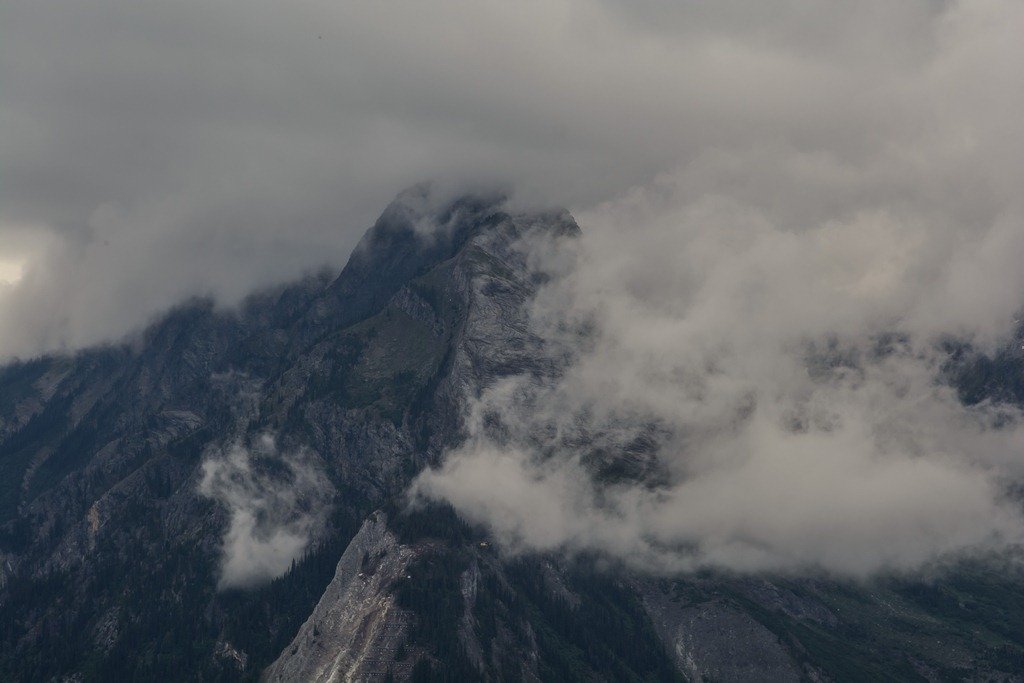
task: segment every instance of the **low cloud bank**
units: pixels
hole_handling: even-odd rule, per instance
[[[1019,407],[991,401],[964,406],[944,375],[950,343],[967,344],[980,353],[1024,353],[1017,335],[1024,296],[1024,212],[1017,188],[1024,182],[1024,142],[1004,114],[1022,109],[1021,88],[1007,88],[999,66],[1020,58],[1020,41],[1009,41],[1002,21],[1021,22],[1020,5],[951,2],[930,22],[930,42],[889,71],[865,74],[871,60],[801,62],[805,68],[866,75],[864,99],[837,117],[846,133],[795,143],[795,136],[767,135],[705,147],[671,172],[577,215],[584,235],[565,253],[536,252],[558,274],[534,302],[533,322],[556,358],[570,358],[556,377],[512,377],[479,396],[468,418],[470,437],[439,469],[424,473],[414,485],[414,495],[450,501],[466,517],[488,525],[509,551],[599,552],[645,570],[671,573],[709,567],[741,571],[828,572],[851,576],[919,570],[957,557],[1001,553],[1024,541],[1022,505],[1006,493],[1024,474],[1024,418]],[[806,111],[812,125],[825,125],[816,112]],[[762,133],[787,129],[767,122]]]
[[[222,558],[218,588],[248,588],[280,576],[288,570],[293,560],[299,559],[325,523],[334,493],[333,487],[309,453],[302,450],[291,452],[280,451],[271,435],[262,435],[250,448],[236,442],[222,452],[212,454],[203,462],[199,493],[223,505],[229,513],[229,525],[223,538]]]
[[[728,196],[690,197],[686,173],[580,216],[583,236],[569,254],[539,254],[569,266],[541,292],[534,306],[534,323],[555,356],[571,358],[557,378],[514,377],[488,389],[475,403],[468,420],[471,436],[438,470],[425,472],[413,487],[417,495],[447,500],[473,521],[486,523],[510,550],[597,550],[652,571],[677,572],[712,566],[744,571],[829,571],[860,576],[882,571],[915,569],[957,554],[999,551],[1024,540],[1021,502],[1006,497],[1005,485],[1024,476],[1024,423],[1019,407],[989,401],[965,407],[943,375],[951,338],[993,352],[1010,342],[1024,291],[1017,271],[1024,233],[1007,231],[1007,216],[981,227],[929,226],[918,213],[902,216],[878,207],[800,230],[783,227],[756,206]],[[991,296],[999,281],[1016,296]]]

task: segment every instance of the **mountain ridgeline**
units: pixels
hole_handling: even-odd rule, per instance
[[[1014,570],[968,564],[939,580],[879,579],[869,584],[817,579],[697,575],[662,580],[631,573],[591,557],[505,557],[486,534],[443,505],[408,510],[404,495],[412,479],[464,439],[466,401],[505,376],[544,371],[543,341],[531,333],[527,306],[543,279],[520,246],[527,240],[573,240],[580,231],[567,211],[512,213],[499,196],[474,195],[441,201],[421,186],[401,194],[369,230],[338,277],[323,274],[252,296],[236,310],[221,310],[205,299],[182,305],[127,342],[0,367],[0,677],[4,680],[267,680],[708,681],[1024,679],[1024,583]],[[1024,370],[1017,355],[979,361],[960,349],[951,355],[950,375],[965,401],[1024,398]]]

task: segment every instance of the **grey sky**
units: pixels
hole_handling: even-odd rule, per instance
[[[189,294],[212,292],[228,302],[259,285],[295,276],[326,261],[340,265],[358,236],[397,189],[425,178],[509,181],[525,199],[584,208],[686,164],[708,150],[787,146],[857,163],[890,144],[924,134],[954,102],[930,101],[927,78],[954,44],[985,63],[987,44],[961,45],[955,31],[970,30],[972,41],[989,29],[962,25],[992,21],[1005,33],[1012,5],[993,1],[957,6],[926,0],[904,3],[789,0],[771,4],[737,0],[681,4],[587,0],[503,3],[442,0],[438,2],[119,2],[112,0],[13,1],[4,4],[0,42],[0,250],[0,278],[25,271],[20,287],[4,296],[0,350],[25,354],[117,336]],[[964,83],[969,89],[1014,88],[1016,68],[986,62],[985,82]],[[964,192],[965,204],[990,205],[986,197]],[[1011,132],[1012,117],[993,122]]]

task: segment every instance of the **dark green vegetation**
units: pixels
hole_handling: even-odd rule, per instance
[[[396,587],[399,604],[415,616],[410,641],[430,648],[436,659],[424,662],[415,673],[421,680],[460,681],[479,679],[479,669],[485,669],[494,680],[521,681],[526,673],[521,652],[538,653],[537,674],[546,681],[684,681],[672,664],[637,596],[615,573],[598,571],[591,562],[581,561],[556,573],[551,558],[528,557],[502,562],[494,553],[483,531],[470,527],[445,506],[433,506],[425,510],[393,516],[391,525],[403,543],[428,546],[409,572],[417,580],[400,582]],[[474,578],[468,605],[461,578],[468,574]],[[467,639],[478,646],[479,652],[467,653],[466,633],[473,634]]]
[[[974,564],[930,580],[886,579],[866,583],[773,579],[771,589],[785,592],[785,598],[774,608],[759,597],[761,583],[707,575],[687,581],[664,582],[662,587],[683,605],[725,602],[745,612],[772,631],[798,662],[836,681],[888,681],[963,680],[978,671],[999,671],[1007,674],[1024,672],[1024,574],[1018,569],[1002,572]]]
[[[47,680],[77,668],[89,680],[235,680],[252,677],[284,647],[310,612],[332,576],[343,543],[325,543],[306,554],[287,574],[254,591],[217,593],[212,579],[216,568],[209,558],[180,546],[167,552],[142,572],[137,558],[118,558],[106,548],[97,548],[106,557],[84,584],[74,574],[53,572],[36,579],[14,578],[8,586],[9,596],[0,620],[4,658],[0,664],[0,677],[4,680]],[[210,657],[216,642],[226,638],[250,658],[245,676],[226,653],[220,658]],[[108,651],[97,650],[95,634],[99,629],[118,635]],[[19,643],[34,627],[40,630],[29,648]],[[74,605],[84,595],[82,608]]]

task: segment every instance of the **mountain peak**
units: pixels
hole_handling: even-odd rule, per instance
[[[400,192],[358,243],[348,263],[328,290],[328,296],[338,304],[322,312],[336,318],[339,325],[348,325],[376,311],[408,281],[432,267],[455,256],[468,242],[480,235],[492,233],[511,243],[527,229],[549,228],[560,235],[576,235],[580,229],[566,210],[530,211],[510,212],[507,194],[494,190],[477,190],[461,193],[445,190],[425,181]]]
[[[508,198],[496,192],[455,194],[436,190],[432,183],[420,183],[399,193],[385,209],[374,225],[366,232],[353,253],[353,261],[365,258],[388,258],[395,249],[403,250],[410,249],[446,253],[458,248],[470,235],[474,228],[482,227],[488,220],[505,216],[504,208]]]

